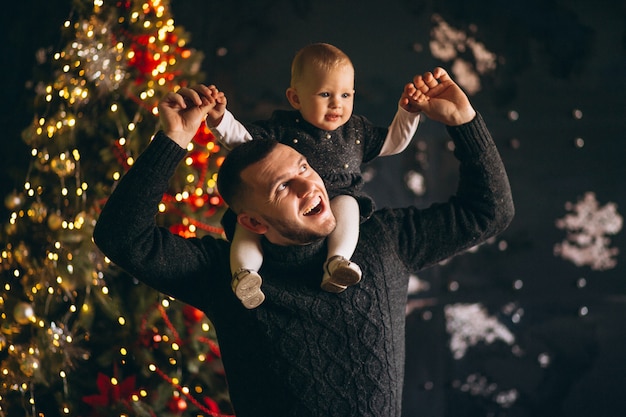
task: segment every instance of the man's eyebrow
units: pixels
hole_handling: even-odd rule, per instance
[[[281,175],[275,179],[270,183],[269,192],[272,195],[274,191],[278,185],[284,182],[293,176],[289,173],[285,173],[284,175]],[[296,165],[298,167],[302,166],[302,165],[307,163],[307,159],[302,155],[300,155]]]

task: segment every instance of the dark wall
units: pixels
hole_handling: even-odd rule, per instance
[[[508,170],[518,212],[512,226],[496,240],[421,274],[419,279],[433,283],[428,288],[415,291],[409,303],[405,416],[620,416],[626,414],[626,332],[623,320],[626,315],[626,232],[620,226],[594,257],[598,258],[609,249],[620,249],[615,266],[600,271],[555,254],[555,245],[567,240],[567,230],[557,227],[556,221],[573,212],[571,205],[591,191],[597,204],[582,223],[602,228],[601,213],[613,224],[626,213],[626,41],[626,4],[622,1],[481,1],[340,1],[274,0],[220,2],[216,1],[171,1],[175,21],[193,35],[191,45],[205,53],[206,83],[216,83],[228,96],[230,109],[243,121],[266,117],[274,108],[288,106],[283,94],[288,82],[290,60],[297,49],[313,40],[334,43],[350,55],[356,67],[357,91],[355,111],[382,125],[391,121],[402,87],[413,75],[440,65],[450,69],[453,63],[434,58],[429,46],[434,14],[473,37],[498,56],[496,70],[481,76],[482,89],[471,98],[491,128]],[[447,198],[456,186],[456,168],[442,126],[424,120],[411,147],[401,155],[378,160],[367,168],[373,179],[366,185],[379,206],[424,205]],[[22,94],[37,48],[55,44],[55,33],[69,6],[52,7],[29,1],[14,5],[24,19],[11,20],[7,46],[16,64],[2,69],[7,91],[1,120],[6,133],[1,172],[3,185],[20,176],[14,161],[27,158],[18,136],[23,125],[29,121],[28,94]],[[473,333],[495,335],[495,341],[471,344],[461,358],[455,358],[451,349],[450,306],[481,305],[498,326]],[[404,177],[413,170],[425,179],[425,194],[417,195],[408,188]],[[468,320],[457,333],[481,325],[481,317],[469,313],[455,317]],[[467,51],[458,54],[472,62],[473,56]],[[505,338],[506,331],[515,337],[513,342]],[[25,29],[34,25],[41,31]]]
[[[453,63],[436,59],[428,47],[436,13],[452,26],[463,30],[498,56],[496,70],[481,77],[483,88],[472,98],[490,126],[508,169],[518,213],[511,227],[494,242],[423,273],[420,278],[434,282],[428,290],[416,292],[409,303],[405,416],[613,416],[626,414],[626,400],[622,394],[626,381],[626,331],[620,319],[626,317],[625,234],[621,228],[607,247],[621,249],[615,268],[597,271],[554,254],[555,245],[567,239],[567,231],[556,227],[556,220],[573,213],[565,207],[567,202],[575,203],[588,192],[594,192],[599,207],[616,203],[619,215],[626,213],[624,185],[626,152],[626,10],[624,3],[580,1],[477,2],[453,1],[323,2],[282,0],[276,1],[213,3],[172,3],[176,19],[192,33],[192,43],[205,52],[206,83],[215,83],[227,93],[231,109],[244,121],[268,116],[273,108],[287,105],[283,95],[289,78],[289,63],[296,50],[308,42],[323,41],[336,44],[350,54],[356,67],[357,91],[355,110],[382,125],[391,120],[403,84],[414,74]],[[447,146],[446,133],[436,124],[426,120],[419,129],[413,146],[400,156],[378,160],[367,169],[374,177],[367,187],[380,206],[423,205],[446,198],[456,187],[456,165]],[[447,331],[446,306],[479,304],[516,338],[513,342],[476,343],[459,360],[453,357],[450,347],[451,333]],[[404,177],[410,170],[422,174],[426,193],[419,196],[409,190]],[[467,327],[481,318],[469,316]],[[468,51],[459,55],[472,61]]]
[[[428,290],[416,292],[409,304],[405,412],[406,416],[477,415],[550,416],[613,416],[626,414],[626,399],[623,394],[626,381],[626,331],[621,319],[626,316],[625,233],[622,226],[612,235],[599,219],[604,212],[617,225],[626,212],[626,193],[622,182],[626,175],[626,7],[623,2],[591,1],[466,2],[462,1],[315,2],[287,1],[233,2],[226,5],[173,3],[176,18],[193,34],[193,44],[206,53],[205,68],[208,83],[215,83],[228,94],[231,109],[244,121],[266,117],[273,108],[287,105],[283,94],[288,82],[290,60],[296,50],[310,41],[325,41],[338,45],[353,58],[357,75],[356,111],[383,125],[392,117],[403,84],[416,73],[453,63],[435,59],[429,47],[434,14],[438,14],[452,26],[463,30],[497,55],[497,69],[481,76],[482,90],[472,97],[492,131],[508,169],[518,213],[511,227],[494,242],[423,273],[420,278],[434,282]],[[418,131],[413,146],[400,156],[379,160],[367,168],[374,178],[367,186],[379,206],[424,205],[446,198],[456,188],[456,170],[442,127],[426,120]],[[597,204],[582,222],[607,231],[598,235],[611,240],[582,265],[555,254],[555,246],[578,230],[558,228],[556,221],[574,213],[572,206],[591,191]],[[497,320],[495,343],[473,343],[461,359],[454,359],[449,345],[453,331],[446,331],[446,307],[477,303],[485,308],[487,317]],[[405,174],[416,171],[424,177],[426,194],[417,196],[406,187]],[[615,266],[601,271],[590,264],[615,248]],[[506,329],[516,338],[509,344],[497,331]],[[469,315],[466,327],[476,326],[482,317]],[[478,326],[477,334],[495,335]],[[471,61],[471,53],[458,53]]]
[[[3,58],[3,63],[0,67],[0,76],[4,98],[0,106],[0,128],[5,136],[2,142],[2,150],[0,154],[0,195],[4,200],[4,196],[15,188],[23,186],[25,171],[29,161],[29,149],[20,138],[21,131],[31,122],[34,115],[31,110],[34,95],[31,87],[26,85],[34,79],[34,71],[36,60],[36,51],[53,47],[58,48],[60,39],[59,33],[62,22],[69,14],[69,1],[39,2],[35,0],[26,0],[12,3],[3,13],[5,22],[0,29],[1,38],[0,47],[0,54]],[[4,204],[0,204],[0,213],[5,220],[6,212]]]

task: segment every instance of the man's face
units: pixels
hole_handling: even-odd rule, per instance
[[[238,216],[240,223],[249,229],[266,236],[270,242],[281,245],[298,245],[307,244],[329,235],[335,229],[336,221],[330,207],[329,200],[323,181],[319,176],[308,164],[305,158],[291,147],[279,144],[267,157],[243,170],[240,176],[252,192],[245,197],[244,208]]]

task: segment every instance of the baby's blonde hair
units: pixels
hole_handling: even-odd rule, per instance
[[[328,71],[346,65],[353,67],[351,60],[342,50],[330,44],[324,43],[315,43],[304,47],[297,52],[292,62],[291,71],[291,87],[295,87],[302,79],[307,68],[313,68]]]

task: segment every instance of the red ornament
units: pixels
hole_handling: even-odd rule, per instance
[[[206,167],[207,163],[209,159],[209,153],[206,151],[197,150],[195,151],[194,151],[190,154],[192,167],[193,166],[199,169]]]
[[[223,204],[223,200],[220,196],[216,195],[214,195],[210,197],[209,202],[212,206],[220,206]]]
[[[193,204],[193,208],[198,209],[204,207],[207,202],[208,202],[209,198],[209,196],[205,194],[201,195],[203,196],[194,196],[191,200],[192,206]]]
[[[199,127],[193,139],[198,144],[205,146],[209,143],[215,141],[215,137],[203,121]]]
[[[201,321],[204,317],[204,313],[200,310],[194,307],[187,305],[186,304],[183,308],[183,315],[188,322],[193,323],[197,323]]]
[[[170,400],[168,404],[168,406],[169,410],[175,413],[181,413],[187,409],[187,402],[182,398],[178,396],[173,396]]]

